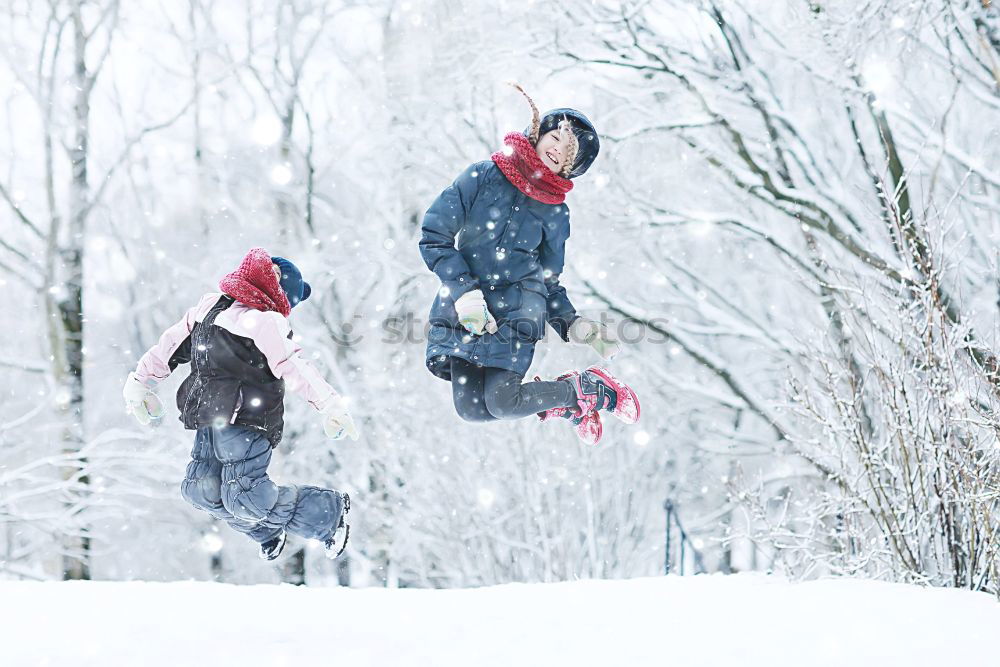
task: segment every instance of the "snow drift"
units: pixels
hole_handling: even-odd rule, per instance
[[[758,575],[651,578],[505,586],[454,590],[311,588],[287,586],[238,586],[196,582],[0,582],[0,633],[6,666],[37,665],[348,665],[352,667],[396,665],[472,666],[559,665],[789,666],[997,664],[994,639],[1000,624],[1000,604],[986,594],[858,580],[836,579],[799,583]]]

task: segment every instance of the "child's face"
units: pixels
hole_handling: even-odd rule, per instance
[[[272,263],[272,268],[275,276],[279,283],[280,283],[281,278],[282,274],[281,275],[281,270],[278,266],[278,265]]]
[[[553,130],[541,136],[536,146],[536,153],[545,165],[553,172],[558,173],[562,167],[565,160],[566,146],[558,130]]]

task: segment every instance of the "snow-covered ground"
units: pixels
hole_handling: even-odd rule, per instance
[[[213,665],[433,666],[588,665],[635,665],[777,667],[897,665],[998,664],[995,642],[1000,624],[1000,604],[985,594],[853,580],[829,580],[792,584],[774,577],[741,575],[653,578],[618,581],[591,581],[454,590],[303,588],[288,586],[237,586],[206,583],[85,582],[51,583],[0,582],[0,663],[7,667],[26,665]]]

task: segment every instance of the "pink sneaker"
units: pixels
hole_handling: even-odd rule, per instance
[[[636,393],[627,385],[616,378],[605,367],[593,366],[580,373],[572,372],[561,377],[570,378],[573,382],[577,397],[580,412],[584,414],[606,410],[626,424],[635,424],[640,417],[641,409]]]
[[[578,408],[556,407],[537,413],[540,420],[544,422],[556,418],[566,418],[573,424],[574,431],[579,439],[587,445],[597,445],[603,435],[603,425],[599,414],[595,411],[581,412]],[[556,378],[558,380],[565,379],[571,375],[568,373]],[[540,377],[535,376],[535,381],[541,381]]]

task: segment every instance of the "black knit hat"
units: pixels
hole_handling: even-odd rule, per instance
[[[569,120],[574,134],[578,142],[579,146],[573,165],[568,177],[573,178],[586,172],[595,160],[600,150],[600,144],[596,130],[588,118],[579,111],[569,108],[558,108],[546,112],[541,118],[538,137],[557,129],[559,122],[564,119]],[[530,127],[526,132],[530,131]]]
[[[301,272],[290,260],[276,256],[272,256],[271,259],[273,264],[277,265],[281,271],[281,276],[279,283],[287,298],[292,307],[305,300],[311,295],[311,288],[309,284],[303,280]]]

